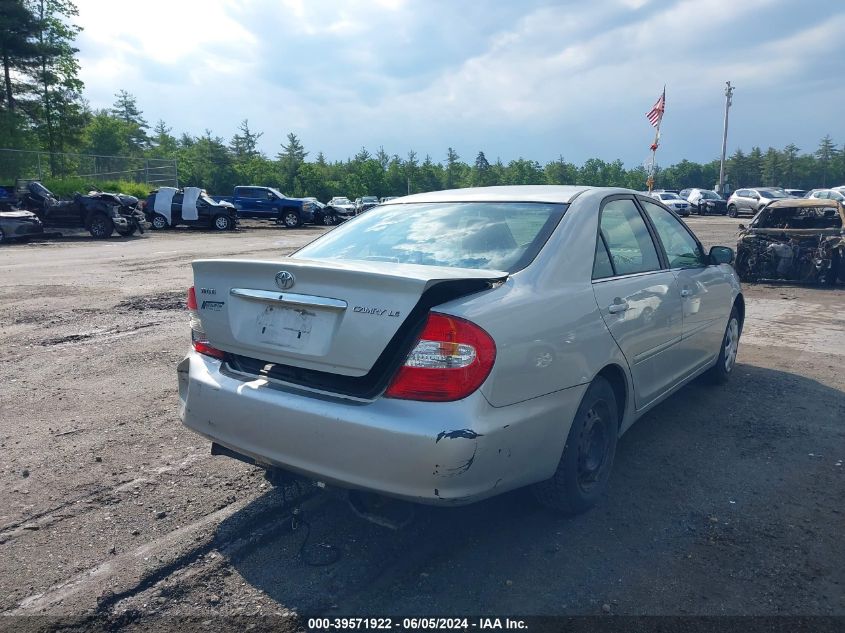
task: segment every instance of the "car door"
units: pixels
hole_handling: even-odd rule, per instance
[[[627,360],[631,371],[637,409],[647,405],[675,384],[682,376],[677,347],[682,337],[682,311],[680,295],[675,275],[667,269],[658,249],[655,237],[632,196],[612,196],[604,201],[601,208],[593,276],[593,290],[605,324]]]
[[[238,214],[244,217],[255,217],[259,212],[257,207],[256,190],[250,187],[239,188],[237,195],[237,204]]]
[[[183,192],[178,192],[173,195],[171,206],[171,225],[175,225],[182,222],[182,212]]]
[[[732,287],[730,281],[730,271],[719,265],[711,264],[700,243],[684,223],[670,211],[641,197],[641,203],[658,237],[670,269],[677,279],[682,306],[682,339],[679,345],[679,357],[682,363],[684,374],[690,374],[710,364],[718,355],[732,304]]]

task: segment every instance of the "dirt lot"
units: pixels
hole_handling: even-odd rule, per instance
[[[96,615],[118,621],[153,622],[169,615],[326,613],[331,614],[756,614],[845,615],[845,465],[845,287],[833,290],[767,285],[747,286],[748,318],[736,374],[725,388],[693,383],[642,419],[621,439],[609,495],[596,509],[577,519],[559,519],[537,508],[520,492],[462,509],[420,509],[410,526],[395,532],[358,519],[338,495],[320,491],[303,504],[302,525],[293,532],[283,494],[269,487],[257,469],[222,457],[210,457],[208,443],[179,425],[174,370],[189,344],[182,304],[193,258],[201,256],[279,257],[323,232],[322,227],[292,231],[253,224],[231,236],[184,230],[99,242],[84,238],[0,247],[0,519],[0,612],[15,614]],[[736,220],[706,217],[688,220],[706,243],[735,244]]]

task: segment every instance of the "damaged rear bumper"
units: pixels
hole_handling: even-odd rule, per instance
[[[465,504],[551,477],[556,467],[572,420],[585,387],[576,387],[507,407],[493,408],[479,392],[456,403],[431,403],[381,398],[371,401],[358,401],[309,392],[261,378],[246,377],[230,371],[224,362],[192,352],[178,366],[180,413],[184,425],[222,446],[253,459],[259,465],[277,467],[340,487],[366,490],[414,502],[437,504]]]

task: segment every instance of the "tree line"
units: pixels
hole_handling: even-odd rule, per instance
[[[176,134],[162,119],[150,127],[133,94],[121,88],[111,108],[93,109],[85,102],[74,40],[82,29],[72,22],[79,13],[71,0],[1,0],[0,5],[0,50],[3,66],[3,89],[0,101],[0,148],[50,151],[49,176],[60,179],[77,175],[78,163],[61,153],[178,160],[179,185],[204,187],[213,194],[227,194],[238,184],[274,186],[291,196],[314,196],[323,201],[337,194],[355,198],[363,195],[394,196],[447,188],[515,184],[567,184],[626,187],[642,191],[647,175],[644,166],[626,168],[621,160],[590,158],[578,166],[562,156],[544,164],[532,159],[492,160],[480,149],[474,157],[462,157],[450,146],[442,157],[421,156],[411,149],[402,157],[379,148],[372,153],[365,147],[344,161],[329,161],[322,152],[308,152],[297,135],[289,132],[273,157],[258,149],[264,133],[251,128],[247,119],[241,122],[228,141],[208,130],[202,135]],[[845,184],[845,151],[828,134],[809,152],[791,144],[781,149],[753,147],[747,154],[739,148],[727,159],[727,180],[733,189],[750,186],[821,187]],[[713,188],[719,177],[719,160],[702,163],[685,160],[656,170],[656,187],[671,189],[690,187]],[[4,157],[3,176],[22,168],[24,160]]]

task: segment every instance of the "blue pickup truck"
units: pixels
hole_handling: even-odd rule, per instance
[[[237,211],[238,217],[265,219],[273,219],[289,228],[296,228],[305,223],[314,222],[314,209],[312,204],[308,201],[296,198],[289,198],[273,187],[249,186],[236,186],[231,200]]]

